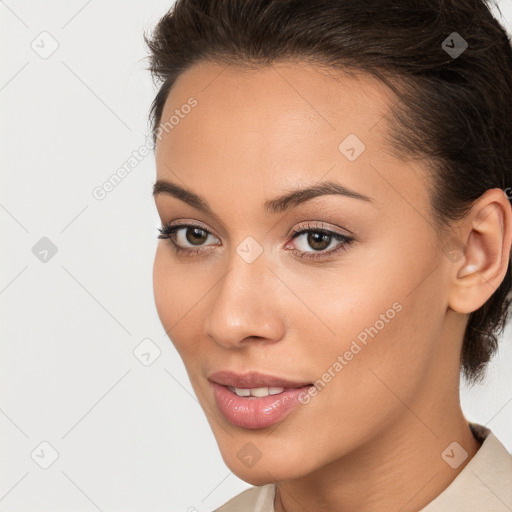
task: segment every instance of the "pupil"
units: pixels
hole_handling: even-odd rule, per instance
[[[329,246],[330,240],[331,235],[324,233],[314,232],[309,234],[308,238],[308,242],[313,249],[323,250]],[[327,242],[326,244],[321,242]]]

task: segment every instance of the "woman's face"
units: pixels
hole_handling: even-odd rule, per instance
[[[447,280],[449,264],[432,224],[425,173],[420,163],[403,161],[392,156],[386,145],[387,113],[396,100],[385,86],[371,77],[330,76],[309,65],[278,64],[250,72],[218,64],[197,64],[179,76],[164,108],[162,124],[174,116],[156,144],[157,177],[202,198],[203,209],[159,187],[155,199],[162,226],[187,224],[175,232],[175,242],[190,253],[177,253],[169,239],[159,240],[154,265],[154,292],[159,318],[184,362],[195,392],[207,416],[227,466],[243,480],[256,484],[302,476],[371,443],[387,432],[429,422],[433,402],[448,382],[458,381],[458,342],[453,322],[447,322]],[[266,397],[237,397],[228,388],[213,384],[208,378],[218,371],[258,372],[300,384],[318,383],[299,392],[292,389]],[[309,187],[320,187],[325,181],[338,186],[338,193],[325,187],[326,194],[309,197],[305,194],[270,206],[273,200]],[[245,384],[247,388],[264,387],[265,381]],[[293,237],[294,231],[310,230]]]

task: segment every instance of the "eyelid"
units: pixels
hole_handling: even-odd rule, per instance
[[[307,231],[312,230],[325,231],[330,233],[344,236],[348,238],[355,237],[355,233],[350,230],[346,228],[335,227],[331,224],[324,221],[306,221],[294,226],[286,236],[286,238],[290,238],[295,234],[300,231]],[[345,231],[346,233],[342,232]]]
[[[177,227],[181,228],[194,227],[201,229],[210,234],[219,240],[221,239],[216,235],[214,231],[208,227],[198,221],[183,219],[185,220],[180,220],[175,223],[164,224],[164,227],[172,227],[177,228]]]

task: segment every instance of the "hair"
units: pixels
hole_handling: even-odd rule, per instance
[[[401,158],[421,160],[428,169],[431,187],[430,206],[435,228],[441,232],[454,221],[464,218],[474,202],[487,190],[498,187],[505,191],[512,187],[512,49],[509,37],[483,0],[177,0],[144,40],[149,50],[149,68],[154,84],[161,86],[152,103],[149,116],[154,144],[165,102],[178,76],[196,63],[209,62],[255,69],[277,62],[311,63],[325,68],[374,76],[389,86],[398,99],[387,114],[390,152]],[[498,340],[508,320],[512,290],[511,263],[509,258],[506,276],[484,305],[469,315],[461,350],[461,371],[469,385],[483,380],[487,364],[497,350]],[[467,42],[467,47],[459,56],[451,56],[443,47],[455,31]]]

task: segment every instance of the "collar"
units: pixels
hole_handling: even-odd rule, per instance
[[[469,462],[448,487],[425,507],[419,512],[468,512],[472,511],[485,512],[510,512],[512,508],[512,456],[488,427],[472,423],[468,423],[475,438],[482,443],[481,447]]]

